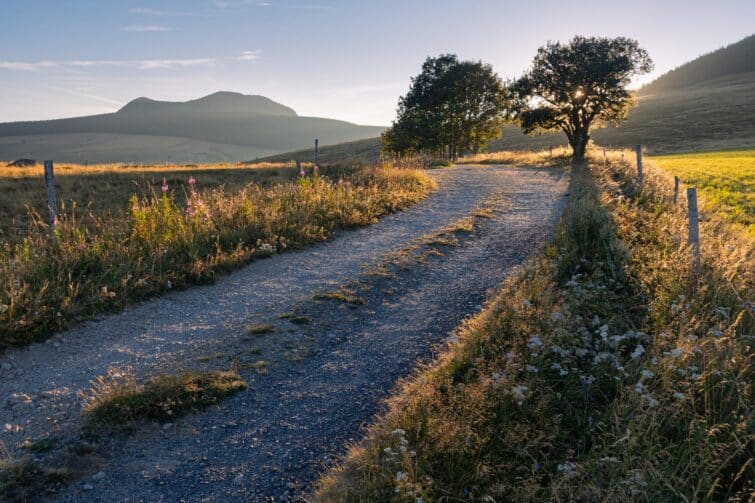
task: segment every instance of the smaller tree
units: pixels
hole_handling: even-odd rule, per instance
[[[456,56],[448,54],[426,60],[419,75],[413,78],[409,92],[399,100],[398,115],[391,128],[384,133],[382,138],[385,150],[399,154],[426,152],[440,153],[454,160],[463,150],[475,150],[500,134],[506,100],[505,87],[489,65],[472,61],[459,61]]]
[[[632,95],[627,88],[633,76],[650,72],[653,64],[647,52],[636,41],[625,37],[611,38],[577,36],[565,44],[550,42],[540,48],[529,71],[509,86],[513,98],[512,115],[526,133],[561,130],[566,134],[575,159],[582,159],[589,141],[591,127],[600,126],[610,123],[617,124],[625,118],[634,101]]]

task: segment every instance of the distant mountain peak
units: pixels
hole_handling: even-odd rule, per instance
[[[246,95],[237,92],[219,91],[203,97],[183,102],[174,102],[154,100],[146,97],[138,97],[125,105],[116,113],[123,114],[156,113],[175,112],[192,112],[216,114],[250,115],[279,116],[293,117],[297,116],[296,112],[292,109],[261,95]]]

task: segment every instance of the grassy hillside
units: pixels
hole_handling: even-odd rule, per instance
[[[321,146],[319,149],[318,161],[322,164],[342,164],[346,165],[355,164],[372,164],[380,158],[380,153],[382,146],[380,138],[376,137],[350,142]],[[259,161],[268,162],[287,162],[291,161],[312,162],[314,158],[314,152],[313,147],[311,148],[264,157]]]
[[[668,72],[641,88],[637,94],[641,95],[652,95],[695,85],[735,74],[755,72],[755,34],[740,41],[699,57]]]
[[[0,123],[0,158],[28,157],[39,160],[45,155],[58,161],[83,163],[86,159],[102,162],[121,162],[138,157],[138,162],[163,162],[172,154],[179,155],[172,145],[177,138],[191,140],[189,147],[201,154],[199,159],[183,155],[182,159],[190,162],[205,161],[236,160],[305,147],[318,138],[325,144],[356,140],[380,135],[382,127],[362,126],[342,121],[310,117],[298,117],[293,110],[261,97],[245,96],[234,93],[218,93],[185,103],[160,102],[142,98],[133,101],[115,113],[75,118],[28,122]],[[119,145],[130,145],[134,151],[140,151],[139,142],[146,136],[151,138],[147,141],[147,150],[120,158],[120,151],[128,152]],[[73,135],[60,140],[60,135]],[[96,137],[87,136],[96,133]]]

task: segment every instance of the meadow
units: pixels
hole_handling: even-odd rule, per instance
[[[755,149],[734,150],[657,156],[649,157],[651,161],[670,174],[678,176],[685,185],[697,187],[709,205],[715,206],[716,210],[724,213],[734,223],[744,226],[749,237],[755,239]]]
[[[56,168],[56,183],[61,209],[54,232],[49,228],[41,174],[24,168],[5,168],[0,173],[0,192],[3,203],[2,245],[0,254],[0,348],[27,343],[69,326],[71,321],[122,308],[126,304],[174,289],[211,281],[216,274],[240,266],[250,260],[327,239],[337,229],[367,225],[390,212],[397,211],[424,198],[435,185],[421,170],[383,166],[375,168],[323,167],[315,176],[311,167],[306,167],[307,176],[299,177],[293,165],[267,164],[251,166],[161,166],[157,167],[73,166]]]
[[[755,249],[730,228],[728,216],[711,210],[701,225],[703,267],[695,271],[686,239],[685,203],[672,204],[673,181],[665,171],[649,164],[644,185],[638,187],[630,151],[610,151],[607,162],[594,150],[588,166],[574,168],[569,202],[550,247],[510,278],[481,313],[458,328],[457,337],[437,359],[400,383],[396,394],[387,401],[384,413],[368,428],[364,441],[354,444],[342,464],[324,474],[317,486],[317,502],[474,500],[479,501],[746,501],[753,494],[752,437],[752,336],[755,326],[750,300],[755,292]]]

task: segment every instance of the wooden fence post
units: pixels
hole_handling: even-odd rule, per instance
[[[680,180],[678,176],[674,176],[674,185],[673,200],[673,204],[676,205],[678,200],[678,195],[680,183]]]
[[[642,153],[642,145],[635,145],[636,155],[636,160],[638,176],[638,181],[639,185],[642,185],[644,180],[643,174]]]
[[[688,211],[689,230],[688,243],[692,248],[693,256],[693,267],[696,274],[700,271],[701,261],[698,208],[697,199],[696,188],[691,187],[687,189]]]
[[[44,162],[44,178],[48,201],[48,205],[51,230],[54,230],[55,226],[58,222],[57,217],[57,208],[55,199],[54,184],[53,161],[49,160]]]
[[[319,139],[315,139],[314,158],[314,164],[317,165],[318,163],[318,151]]]

